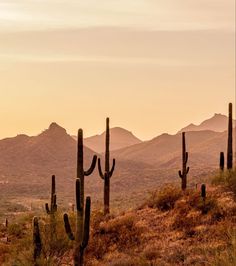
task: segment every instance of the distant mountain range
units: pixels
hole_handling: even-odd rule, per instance
[[[199,125],[197,125],[191,124],[180,130],[178,133],[182,132],[195,131],[209,130],[217,132],[225,132],[223,131],[227,130],[228,124],[228,117],[224,115],[220,114],[216,114],[212,117],[204,121]],[[234,127],[236,124],[236,120],[234,120]]]
[[[76,140],[67,133],[66,130],[55,123],[52,123],[49,128],[36,136],[19,135],[15,137],[0,140],[0,195],[7,198],[12,197],[34,197],[47,198],[50,190],[50,176],[54,173],[57,177],[58,190],[63,196],[63,198],[72,200],[74,193],[74,181],[76,170]],[[124,129],[116,127],[111,130],[111,156],[116,158],[117,162],[116,169],[112,181],[112,200],[118,201],[129,197],[130,196],[138,193],[140,200],[143,196],[143,190],[152,189],[166,182],[179,182],[177,171],[181,166],[181,133],[175,135],[163,134],[149,141],[142,142],[130,132]],[[203,122],[198,128],[202,129],[206,127],[210,128],[211,130],[190,131],[186,133],[187,148],[189,152],[190,177],[196,182],[197,178],[203,174],[218,168],[219,158],[219,152],[226,151],[227,139],[227,132],[217,132],[212,130],[223,130],[223,120],[227,122],[227,117],[220,115],[215,115],[214,117]],[[84,140],[85,167],[88,167],[94,154],[100,156],[104,165],[104,156],[100,154],[104,151],[104,147],[105,132],[103,134],[88,138]],[[93,175],[86,178],[86,191],[95,199],[101,199],[103,184],[96,169]],[[226,129],[228,124],[224,122]],[[216,121],[220,122],[218,127]],[[188,131],[189,127],[184,130]]]
[[[110,142],[111,142],[110,146],[110,150],[116,150],[130,146],[141,143],[142,141],[135,136],[129,131],[120,127],[115,127],[110,129]],[[101,135],[97,135],[87,138],[84,139],[84,144],[91,149],[99,153],[103,153],[105,148],[105,133],[104,131]]]

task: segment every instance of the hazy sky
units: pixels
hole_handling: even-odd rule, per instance
[[[0,0],[0,134],[0,138],[23,133],[34,135],[46,128],[53,120],[74,134],[79,127],[84,128],[86,136],[102,132],[105,126],[105,117],[110,116],[112,126],[121,126],[130,130],[142,139],[149,139],[163,132],[174,133],[191,122],[198,123],[216,113],[227,113],[227,103],[234,100],[235,68],[234,62],[235,26],[235,0],[82,0],[14,0]]]

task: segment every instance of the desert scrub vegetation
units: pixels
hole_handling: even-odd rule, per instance
[[[33,256],[33,235],[32,220],[33,214],[26,214],[12,224],[9,225],[8,232],[9,242],[5,244],[5,247],[10,247],[3,257],[3,262],[1,265],[11,266],[36,265],[40,266],[47,265],[62,265],[62,262],[67,262],[68,257],[65,255],[68,251],[71,246],[64,233],[64,227],[62,221],[62,214],[58,214],[55,218],[56,228],[56,233],[55,238],[51,239],[50,234],[51,227],[50,224],[50,217],[44,215],[39,218],[39,223],[40,233],[42,241],[42,253],[40,258],[34,263]]]
[[[205,205],[201,196],[201,191],[188,189],[183,193],[180,188],[167,186],[151,195],[151,199],[140,208],[115,215],[111,214],[104,216],[103,210],[91,212],[91,224],[90,241],[85,253],[85,266],[91,266],[122,265],[126,266],[171,265],[235,265],[230,262],[234,259],[235,245],[235,234],[229,233],[229,228],[235,227],[236,215],[236,204],[232,192],[228,191],[221,187],[207,186]],[[43,245],[42,256],[37,262],[39,266],[49,265],[73,265],[73,243],[67,239],[64,229],[62,213],[58,212],[55,217],[56,223],[56,236],[55,241],[50,241],[50,217],[44,213],[39,220],[40,230]],[[9,242],[3,246],[1,256],[6,258],[1,261],[1,265],[11,266],[16,265],[34,265],[32,258],[32,220],[34,213],[23,217],[13,223],[9,220],[9,226],[17,224],[22,228],[21,237],[17,237],[18,230],[9,232]],[[70,211],[69,215],[72,231],[76,226],[76,214]],[[228,264],[223,264],[223,259],[227,259]],[[203,206],[208,211],[202,212]],[[3,234],[6,229],[2,228]]]
[[[220,251],[216,252],[215,258],[213,259],[212,264],[215,266],[232,266],[236,265],[236,229],[229,229],[226,235],[227,235],[228,239],[228,248],[221,252]]]
[[[150,196],[147,202],[148,207],[153,208],[157,208],[163,211],[167,211],[173,209],[176,202],[181,196],[182,195],[182,191],[176,187],[171,185],[167,185],[162,188],[163,189],[156,190],[150,193]]]
[[[215,185],[219,185],[226,189],[226,190],[231,191],[234,193],[234,194],[236,198],[236,169],[232,170],[226,171],[220,171],[219,173],[212,177],[212,184]]]

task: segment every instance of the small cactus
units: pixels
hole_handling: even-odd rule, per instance
[[[110,144],[110,135],[109,122],[109,118],[107,118],[106,121],[106,142],[105,161],[105,171],[103,174],[102,170],[100,157],[98,160],[98,168],[100,177],[104,180],[104,215],[108,214],[110,211],[110,206],[109,208],[110,202],[110,178],[112,177],[115,167],[115,159],[113,159],[113,163],[111,169],[110,168],[110,152],[109,148]]]
[[[73,235],[69,220],[68,215],[64,213],[64,220],[65,230],[70,240],[74,240],[74,266],[82,266],[84,262],[84,251],[88,244],[89,239],[90,219],[91,205],[91,201],[90,197],[86,197],[86,205],[84,209],[84,176],[88,176],[92,174],[96,166],[97,157],[96,154],[93,158],[91,166],[86,172],[84,169],[83,144],[83,132],[81,128],[78,132],[78,140],[77,163],[77,167],[76,190],[76,231]]]
[[[220,169],[223,173],[224,169],[224,165],[225,161],[224,156],[224,152],[221,152],[220,155]]]
[[[230,170],[233,168],[233,129],[232,112],[232,103],[230,103],[229,106],[229,114],[228,131],[228,138],[227,155],[227,169]]]
[[[186,190],[187,186],[187,176],[189,172],[190,167],[187,167],[188,157],[188,152],[186,152],[186,145],[185,136],[185,132],[183,132],[182,135],[182,171],[183,172],[179,171],[179,177],[180,177],[182,181],[181,184],[182,190]]]
[[[5,227],[8,228],[8,226],[9,222],[7,218],[5,220]]]
[[[206,206],[206,186],[207,185],[203,184],[201,186],[201,196],[203,201],[202,214],[206,214],[207,213]]]
[[[204,202],[206,199],[206,185],[204,184],[202,184],[201,189],[201,196]]]
[[[38,217],[34,217],[33,220],[33,257],[35,264],[35,266],[38,265],[37,262],[38,259],[40,258],[42,250],[42,245],[40,232],[39,225]]]

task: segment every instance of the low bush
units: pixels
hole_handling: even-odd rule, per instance
[[[157,208],[161,210],[162,211],[167,211],[173,209],[177,200],[182,196],[182,191],[179,189],[173,186],[172,186],[169,185],[164,187],[160,190],[152,192],[150,197],[148,201],[148,207],[153,208]]]

